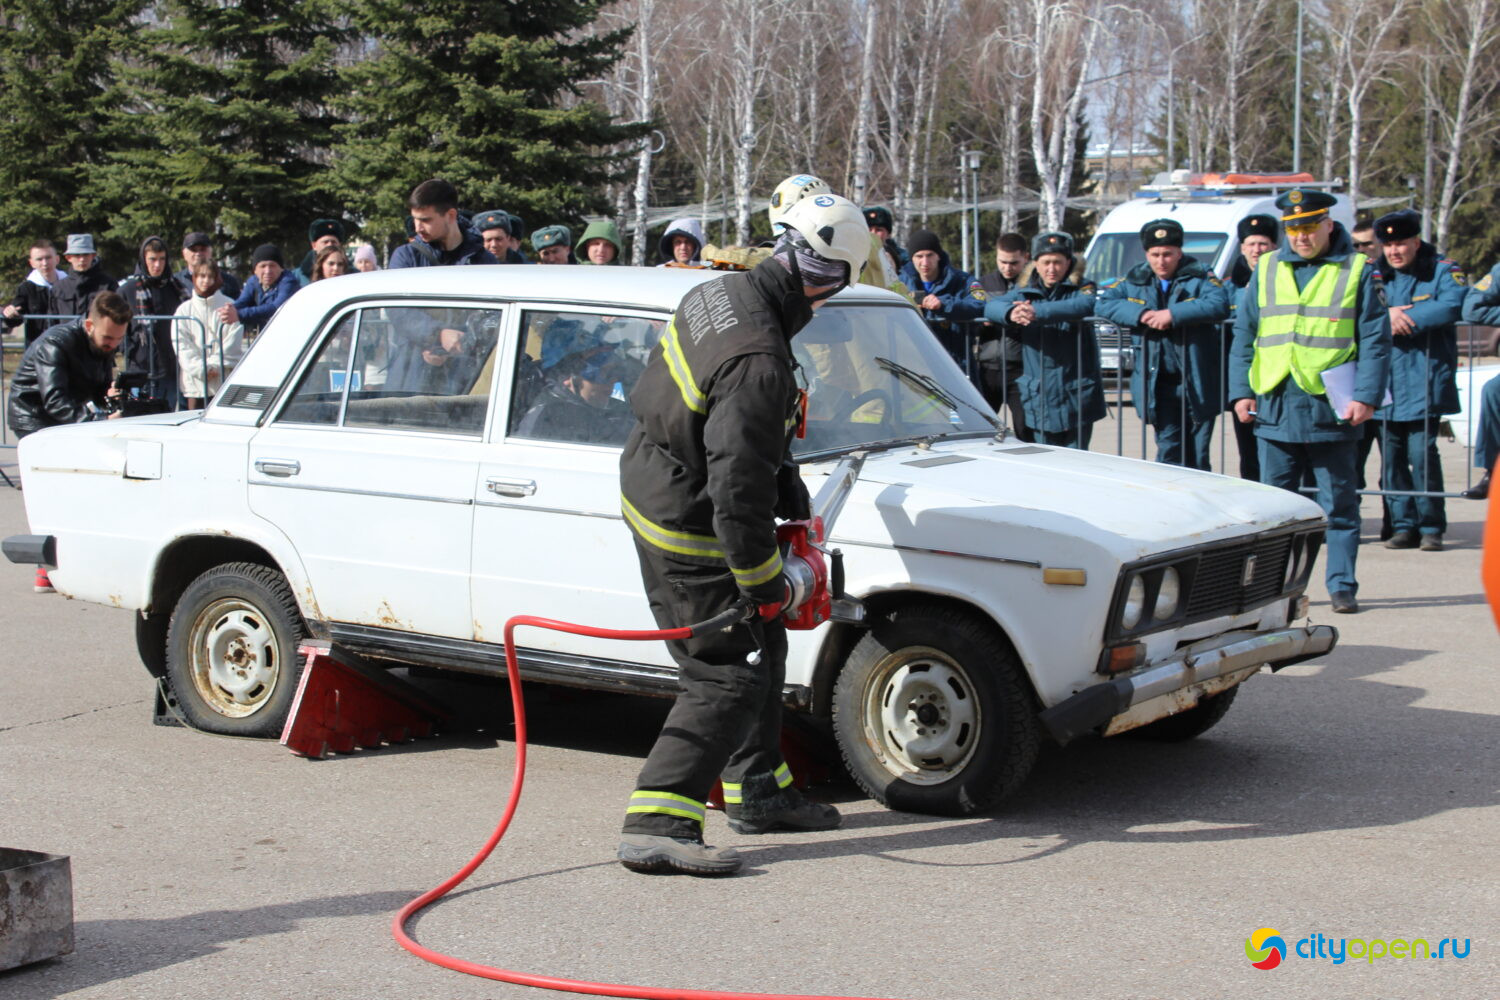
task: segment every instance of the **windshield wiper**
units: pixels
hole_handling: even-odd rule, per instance
[[[1000,426],[998,420],[983,410],[955,397],[930,376],[916,371],[885,357],[877,356],[873,359],[878,366],[919,391],[924,391],[952,409],[962,405],[972,410],[994,427]]]

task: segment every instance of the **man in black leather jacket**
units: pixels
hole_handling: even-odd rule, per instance
[[[108,400],[120,396],[120,389],[111,387],[114,356],[125,336],[132,315],[126,301],[115,292],[103,291],[95,295],[84,318],[49,328],[27,349],[11,382],[8,410],[8,426],[20,438],[47,427],[95,419]]]

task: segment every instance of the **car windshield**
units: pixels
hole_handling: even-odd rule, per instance
[[[1132,268],[1147,260],[1137,233],[1110,233],[1099,235],[1088,253],[1085,270],[1085,277],[1097,283],[1109,281],[1125,276]],[[1206,232],[1187,232],[1184,236],[1183,253],[1206,265],[1213,268],[1226,241],[1226,234]]]
[[[805,436],[793,439],[793,453],[801,457],[898,441],[977,432],[993,434],[996,424],[992,409],[932,335],[916,312],[906,307],[831,303],[817,312],[812,321],[791,343],[808,396]]]

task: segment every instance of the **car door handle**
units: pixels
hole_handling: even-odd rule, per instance
[[[256,471],[264,475],[283,478],[291,477],[300,473],[300,463],[294,460],[276,459],[255,459],[254,466]]]
[[[534,480],[518,479],[491,478],[486,480],[486,490],[501,496],[518,497],[524,497],[534,495],[537,487]]]

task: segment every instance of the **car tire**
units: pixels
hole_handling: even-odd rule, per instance
[[[846,765],[861,789],[891,809],[949,816],[971,815],[994,807],[1023,783],[1037,760],[1041,731],[1027,680],[1011,645],[992,625],[962,611],[934,604],[906,608],[876,622],[850,653],[836,681],[833,700],[834,732]]]
[[[1162,742],[1181,742],[1195,738],[1207,731],[1219,722],[1227,712],[1237,696],[1239,684],[1227,690],[1201,698],[1198,704],[1186,710],[1128,731],[1124,735],[1134,738]]]
[[[166,668],[168,680],[182,712],[191,726],[211,733],[248,737],[279,737],[295,695],[302,662],[297,648],[308,633],[288,583],[278,571],[260,564],[237,561],[215,567],[196,577],[176,602],[166,639]]]

